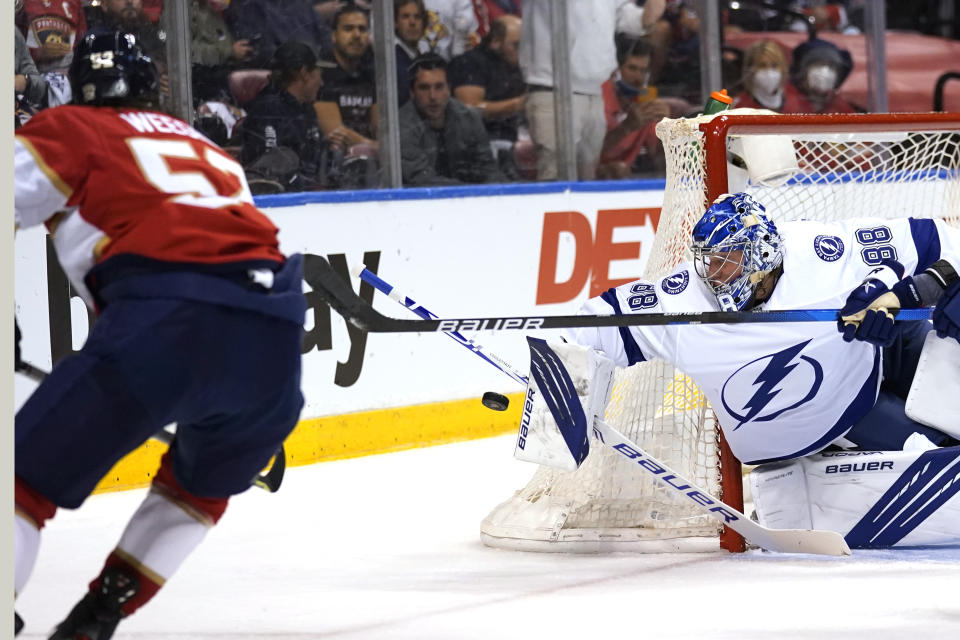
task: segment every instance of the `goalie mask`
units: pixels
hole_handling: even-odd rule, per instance
[[[782,242],[775,225],[765,214],[765,208],[747,193],[723,194],[708,209],[694,227],[692,248],[695,269],[698,275],[715,294],[722,310],[735,311],[747,308],[758,285],[768,273],[780,266],[782,259]]]
[[[78,44],[70,67],[69,75],[74,103],[89,105],[118,105],[150,102],[156,99],[157,75],[153,61],[145,54],[134,35],[122,32],[94,30],[85,34]]]

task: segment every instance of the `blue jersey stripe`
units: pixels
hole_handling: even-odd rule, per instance
[[[941,249],[939,234],[933,219],[923,219],[909,218],[911,234],[918,253],[918,265],[915,273],[920,273],[926,269],[935,262],[940,259]]]
[[[637,363],[647,361],[639,346],[630,332],[629,327],[623,326],[618,328],[628,361],[628,365],[632,365]],[[602,294],[601,298],[613,307],[616,315],[623,315],[619,302],[616,296],[615,289],[611,288]]]

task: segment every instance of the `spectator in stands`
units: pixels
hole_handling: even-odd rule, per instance
[[[849,35],[855,35],[861,33],[860,29],[849,19],[847,10],[842,3],[825,2],[818,0],[814,2],[806,2],[794,3],[801,5],[809,5],[795,7],[807,16],[814,17],[814,26],[817,32],[826,32],[843,33]],[[807,32],[808,28],[806,20],[794,19],[788,28],[794,31]]]
[[[153,23],[144,11],[143,0],[102,0],[98,6],[87,6],[84,10],[89,30],[102,29],[123,31],[134,35],[145,52],[154,62],[157,68],[161,105],[169,94],[169,82],[166,59],[166,35],[157,24]]]
[[[494,160],[480,114],[450,96],[445,60],[435,54],[427,54],[416,59],[411,67],[411,100],[400,109],[400,137],[403,184],[408,185],[453,185],[467,183],[486,183],[502,181],[503,177]]]
[[[480,37],[484,38],[489,34],[493,22],[498,18],[504,15],[512,15],[517,17],[521,17],[522,0],[473,0],[474,10],[478,23],[478,28],[477,32]]]
[[[832,43],[821,39],[806,40],[796,47],[792,52],[791,80],[802,95],[798,112],[805,113],[853,113],[859,110],[836,92],[853,68],[852,58],[849,51],[840,49]]]
[[[650,30],[649,37],[652,45],[651,82],[659,84],[668,82],[683,87],[689,87],[696,83],[696,91],[699,92],[699,79],[694,83],[683,77],[685,71],[694,69],[699,63],[699,38],[700,22],[693,3],[686,0],[667,0],[661,17]],[[678,89],[682,94],[685,89]]]
[[[396,57],[398,100],[400,106],[404,105],[409,99],[409,65],[424,51],[420,50],[426,24],[426,11],[423,0],[394,0],[394,18],[396,42]]]
[[[509,150],[518,137],[518,128],[521,123],[525,98],[525,88],[519,68],[519,49],[521,30],[521,19],[512,15],[503,15],[494,21],[490,33],[478,47],[454,58],[449,65],[450,82],[455,97],[468,106],[476,108],[483,118],[488,134],[495,149]]]
[[[190,0],[191,36],[191,44],[190,55],[192,64],[213,67],[236,64],[244,60],[253,53],[253,48],[249,40],[235,38],[222,14],[229,3],[227,0]]]
[[[662,158],[662,153],[657,153],[659,143],[655,131],[656,123],[672,114],[667,101],[656,99],[655,87],[648,86],[650,71],[652,47],[647,39],[625,40],[618,51],[618,70],[603,84],[603,96],[606,119],[606,132],[596,177],[607,179],[618,179],[630,176],[640,154],[649,159]],[[654,167],[653,163],[644,170],[653,172],[663,167]]]
[[[643,9],[630,0],[571,0],[568,4],[568,25],[576,37],[570,37],[570,62],[573,97],[573,115],[574,141],[577,157],[577,175],[582,181],[594,178],[606,130],[606,123],[602,94],[602,84],[617,67],[614,33],[619,31],[638,36],[643,35],[663,13],[664,0],[647,0]],[[556,142],[554,112],[551,22],[551,3],[547,0],[525,0],[523,7],[524,16],[520,50],[520,64],[528,92],[525,104],[525,111],[536,150],[539,180],[551,180],[557,178]]]
[[[229,73],[239,68],[254,51],[248,40],[238,40],[234,38],[222,15],[227,0],[190,0],[191,39],[190,52],[191,63],[192,95],[197,117],[193,125],[219,145],[226,146],[233,134],[233,126],[243,113],[232,101],[228,79]]]
[[[423,37],[427,51],[437,54],[449,62],[453,57],[463,53],[477,44],[480,37],[476,35],[478,24],[471,0],[425,0],[424,4],[427,10],[425,33]]]
[[[321,69],[331,67],[330,63],[318,59],[310,46],[300,42],[292,41],[279,46],[273,54],[271,81],[248,106],[248,114],[242,124],[242,160],[254,191],[259,184],[275,183],[271,191],[285,190],[296,191],[317,188],[324,183],[324,167],[326,146],[320,131],[313,103],[323,83]],[[292,156],[294,160],[291,168],[289,160]]]
[[[276,49],[287,41],[295,41],[307,44],[317,53],[331,50],[330,28],[318,15],[311,0],[232,0],[224,15],[235,39],[247,40],[254,50],[247,60],[247,66],[267,68]]]
[[[66,75],[73,58],[75,44],[87,29],[87,25],[81,0],[65,0],[61,2],[51,2],[43,0],[27,0],[18,7],[18,21],[22,24],[25,41],[36,67],[36,71],[44,77],[44,96],[33,95],[29,98],[37,108],[69,103],[71,99],[70,85]]]
[[[786,113],[799,113],[803,108],[803,98],[795,87],[788,82],[787,63],[784,53],[780,46],[771,40],[761,40],[753,43],[744,51],[742,81],[745,91],[739,94],[733,103],[733,107],[760,108]]]
[[[18,102],[23,98],[30,104],[22,106],[27,107],[39,108],[46,98],[47,84],[44,76],[39,73],[22,34],[14,27],[15,54],[14,81],[15,96]]]
[[[165,70],[166,51],[165,41],[166,36],[150,19],[144,11],[143,0],[101,0],[99,5],[85,7],[86,17],[90,30],[101,28],[119,30],[133,34],[146,52],[158,66],[163,65],[161,71]]]
[[[377,120],[374,72],[370,47],[369,17],[367,11],[349,1],[335,14],[332,25],[333,52],[330,70],[325,73],[324,83],[315,105],[316,113],[322,132],[332,146],[345,150],[356,144],[375,145]]]

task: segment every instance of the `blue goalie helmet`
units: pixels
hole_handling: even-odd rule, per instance
[[[93,30],[83,36],[77,46],[69,72],[73,103],[88,105],[117,105],[155,100],[157,88],[157,74],[153,61],[144,52],[134,35],[118,31]]]
[[[722,310],[744,310],[752,300],[755,290],[766,274],[779,267],[782,262],[782,240],[775,225],[767,216],[763,206],[746,193],[721,195],[694,226],[692,248],[696,273],[715,294]]]

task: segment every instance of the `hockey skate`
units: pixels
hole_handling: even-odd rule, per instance
[[[48,640],[107,640],[111,638],[120,620],[124,615],[121,609],[122,605],[127,602],[139,591],[139,580],[119,567],[112,567],[105,570],[101,578],[101,586],[95,591],[89,591],[73,609],[64,621],[59,624]]]

